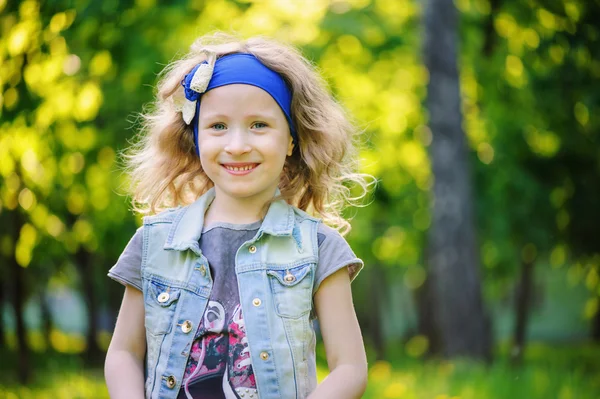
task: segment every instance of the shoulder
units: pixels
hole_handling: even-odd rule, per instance
[[[293,211],[296,221],[299,222],[310,221],[314,223],[321,223],[322,221],[321,219],[314,217],[310,215],[306,212],[294,206],[290,205],[288,205]]]
[[[165,223],[170,224],[179,219],[183,214],[188,206],[177,206],[179,207],[169,208],[158,213],[159,214],[144,216],[143,219],[143,226],[149,225],[160,224]]]
[[[328,247],[331,246],[338,247],[340,246],[345,247],[349,245],[343,236],[339,232],[339,231],[329,226],[324,223],[320,223],[317,231],[319,248],[326,242]]]

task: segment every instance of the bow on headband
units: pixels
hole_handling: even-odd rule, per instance
[[[185,77],[182,81],[180,88],[173,96],[173,100],[176,111],[181,111],[185,123],[189,125],[194,118],[197,107],[197,102],[202,94],[206,91],[213,74],[215,59],[214,54],[209,54],[208,60],[196,65]]]

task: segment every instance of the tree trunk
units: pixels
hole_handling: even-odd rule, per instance
[[[12,277],[13,294],[12,303],[14,311],[16,326],[17,352],[18,356],[17,365],[17,377],[20,384],[25,385],[31,380],[31,369],[29,361],[30,355],[30,351],[27,340],[27,333],[24,320],[24,306],[26,298],[24,268],[17,263],[16,256],[16,251],[14,251],[9,261]],[[13,216],[12,220],[13,224],[12,229],[14,239],[18,239],[23,222],[19,209],[17,209],[11,212]]]
[[[3,265],[0,269],[0,348],[3,348],[6,343],[4,320],[4,306],[6,298],[6,291],[5,293],[6,286],[5,282],[7,269],[6,271]],[[0,262],[5,263],[7,259],[0,256]]]
[[[428,341],[428,347],[427,354],[437,354],[442,352],[442,348],[439,335],[434,321],[435,313],[432,298],[429,278],[427,278],[423,284],[416,292],[416,299],[418,318],[418,334],[427,337]]]
[[[94,272],[91,260],[90,253],[81,247],[76,254],[76,261],[82,280],[84,300],[87,306],[88,330],[86,336],[86,347],[87,347],[85,360],[91,366],[96,366],[102,363],[104,355],[97,342],[98,322],[98,305],[94,280]]]
[[[52,327],[52,318],[51,313],[47,299],[47,289],[45,288],[40,292],[39,296],[42,324],[41,330],[45,340],[46,352],[52,351],[53,347],[50,340]]]
[[[496,45],[497,37],[494,25],[494,21],[500,8],[501,4],[501,0],[490,0],[490,13],[484,27],[484,37],[483,52],[486,57],[490,57],[493,52],[495,45]]]
[[[535,261],[530,261],[522,260],[521,265],[521,272],[520,281],[516,291],[515,306],[515,314],[516,316],[512,350],[511,351],[511,362],[515,365],[520,364],[522,360],[522,356],[525,349],[526,341],[526,333],[531,306],[531,302],[533,286],[533,273]]]
[[[472,189],[460,108],[459,76],[457,65],[457,13],[452,0],[429,0],[424,8],[424,61],[429,73],[427,103],[433,140],[430,146],[430,154],[434,179],[433,194],[432,224],[429,231],[426,258],[429,269],[430,289],[435,328],[440,338],[441,354],[447,357],[465,356],[487,360],[491,359],[490,331],[486,322],[478,272],[479,264],[472,205]]]

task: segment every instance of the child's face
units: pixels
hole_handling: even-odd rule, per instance
[[[284,114],[273,98],[265,91],[255,86],[240,84],[221,86],[211,90],[202,96],[198,124],[198,141],[201,163],[205,172],[215,185],[216,194],[265,202],[272,197],[278,184],[287,154],[291,155],[293,147],[288,124]]]

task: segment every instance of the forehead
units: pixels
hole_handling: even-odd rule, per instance
[[[277,102],[264,90],[256,86],[244,84],[232,84],[215,88],[202,95],[200,111],[200,117],[209,117],[213,112],[226,113],[267,113],[277,117],[285,117]]]

